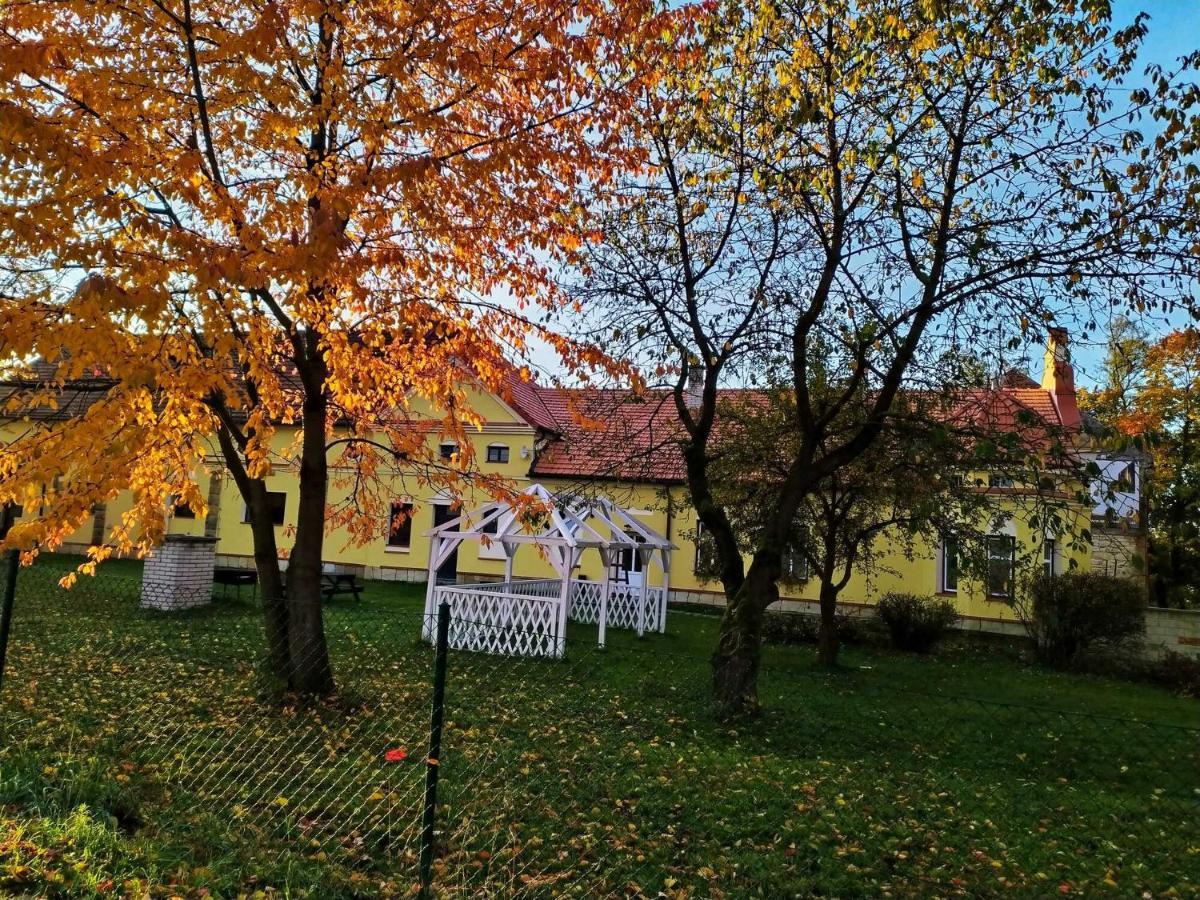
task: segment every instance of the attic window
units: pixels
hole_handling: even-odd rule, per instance
[[[510,458],[508,445],[492,444],[487,447],[487,456],[486,458],[488,463],[508,463]]]
[[[458,450],[458,445],[453,442],[445,442],[440,444],[439,449],[440,459],[444,461],[452,461]]]

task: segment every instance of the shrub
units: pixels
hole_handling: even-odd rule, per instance
[[[820,623],[819,616],[807,613],[768,612],[764,615],[763,628],[763,642],[770,644],[783,645],[816,644]],[[862,617],[838,612],[835,617],[837,633],[840,641],[845,644],[857,644],[867,642],[870,638]]]
[[[1193,658],[1177,652],[1169,651],[1163,655],[1147,662],[1147,672],[1150,680],[1187,696],[1200,698],[1200,659]]]
[[[953,603],[946,599],[905,593],[893,592],[883,596],[877,605],[876,614],[889,631],[893,647],[898,649],[927,654],[934,646],[958,620],[958,613]]]
[[[764,615],[763,624],[763,639],[765,643],[783,645],[815,643],[818,631],[819,621],[816,617],[806,614],[784,613],[773,613],[769,612]]]
[[[1080,652],[1070,664],[1071,671],[1131,681],[1149,682],[1161,686],[1184,696],[1200,698],[1200,659],[1171,651],[1148,658],[1141,647],[1133,645],[1114,648],[1099,648]]]
[[[1128,580],[1096,573],[1067,573],[1054,576],[1037,576],[1029,585],[1030,600],[1027,627],[1034,641],[1039,658],[1044,662],[1055,667],[1066,667],[1083,651],[1098,644],[1114,648],[1145,631],[1145,601],[1138,587]]]

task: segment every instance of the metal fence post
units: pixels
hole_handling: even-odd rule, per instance
[[[424,898],[430,896],[436,812],[437,789],[439,776],[444,709],[444,699],[448,650],[448,632],[450,621],[450,604],[444,601],[438,605],[432,704],[426,774],[419,868],[421,893]]]
[[[20,551],[12,548],[7,555],[7,569],[3,596],[0,607],[0,688],[2,688],[14,601],[17,577],[20,561]],[[0,526],[0,539],[6,537],[13,523],[14,510],[11,504],[6,504],[3,513],[3,520]]]

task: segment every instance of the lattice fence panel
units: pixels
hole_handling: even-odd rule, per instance
[[[558,600],[479,590],[470,587],[438,588],[436,600],[450,604],[451,616],[448,642],[451,648],[509,656],[549,657],[562,656],[565,637],[559,633]]]
[[[638,626],[638,609],[641,598],[641,588],[611,584],[608,605],[607,625],[611,627],[636,630]],[[647,587],[645,591],[646,614],[645,621],[645,631],[656,631],[659,626],[661,593],[661,588]]]
[[[603,584],[595,582],[575,582],[572,586],[568,612],[569,618],[573,621],[585,624],[598,624],[603,590]]]

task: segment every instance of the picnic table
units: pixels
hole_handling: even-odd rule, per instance
[[[357,602],[361,602],[362,583],[356,574],[327,571],[322,573],[321,593],[323,601],[327,602],[336,596],[352,595]],[[236,586],[239,600],[242,585],[251,585],[257,594],[257,571],[252,569],[224,566],[214,567],[213,583],[223,587],[222,596],[225,596],[228,586]],[[284,589],[286,596],[286,583]]]
[[[361,602],[361,592],[362,586],[356,574],[350,573],[331,573],[327,572],[322,574],[322,598],[326,603],[335,596],[348,594],[352,594],[356,602]]]
[[[222,597],[226,595],[228,586],[236,586],[238,599],[240,599],[240,593],[242,585],[250,585],[253,589],[255,597],[257,590],[257,571],[252,568],[243,568],[227,566],[218,566],[214,568],[213,583],[222,586]]]

